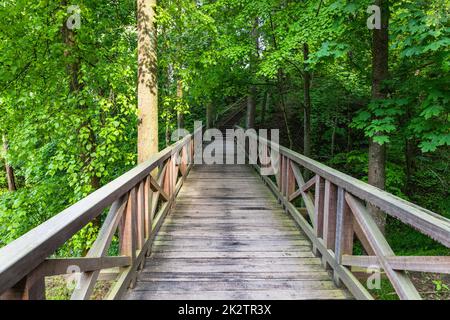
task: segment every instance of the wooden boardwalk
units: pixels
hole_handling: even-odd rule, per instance
[[[344,299],[350,297],[347,291],[336,288],[330,275],[322,265],[321,260],[313,255],[310,242],[297,226],[290,216],[285,213],[272,194],[251,167],[243,165],[203,165],[194,167],[179,193],[174,210],[165,220],[154,241],[151,255],[146,259],[144,268],[138,275],[136,286],[125,295],[125,299],[173,299],[178,300],[201,299]]]
[[[352,268],[381,268],[401,299],[417,300],[422,298],[405,271],[450,274],[450,256],[396,256],[367,209],[368,205],[376,206],[389,215],[449,248],[450,244],[450,219],[401,199],[250,132],[247,138],[257,142],[260,164],[270,162],[272,176],[260,175],[260,165],[194,165],[192,160],[197,154],[193,134],[187,136],[27,233],[0,250],[0,299],[15,299],[36,300],[45,299],[45,277],[69,274],[75,265],[83,275],[71,297],[72,300],[90,299],[95,285],[105,276],[115,281],[104,299],[171,299],[180,300],[213,299],[245,300],[260,299],[359,299],[370,300],[374,298],[352,272]],[[91,248],[85,257],[53,258],[53,254],[79,231],[107,210],[107,214]],[[108,256],[115,234],[120,239],[118,256]],[[356,238],[369,255],[355,255],[354,248]],[[217,141],[228,154],[234,154],[234,144]],[[306,169],[314,174],[307,182],[301,173]],[[245,155],[243,143],[236,139],[241,155]],[[317,258],[312,252],[312,243],[317,251]],[[337,288],[334,283],[340,283],[343,288]],[[217,157],[225,155],[219,150]],[[300,199],[303,207],[297,207]]]

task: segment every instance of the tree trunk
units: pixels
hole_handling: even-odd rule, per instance
[[[138,35],[138,110],[139,114],[138,129],[138,162],[141,163],[147,160],[154,154],[158,153],[158,97],[157,74],[157,31],[155,23],[155,14],[156,0],[138,0],[137,5]]]
[[[405,194],[409,196],[414,195],[414,184],[412,178],[415,172],[416,168],[416,164],[415,160],[418,149],[415,141],[411,139],[405,139],[405,173],[406,177],[405,188]]]
[[[256,103],[256,88],[255,86],[251,86],[250,91],[247,97],[247,120],[246,122],[247,128],[253,128],[255,127],[255,123]]]
[[[171,134],[170,129],[169,122],[170,121],[166,120],[165,129],[165,141],[166,147],[170,146],[171,144]]]
[[[388,52],[388,43],[389,7],[388,0],[376,0],[375,4],[381,8],[381,29],[373,29],[372,57],[372,100],[383,99],[387,97],[386,91],[383,87],[383,83],[388,77]],[[371,138],[369,142],[369,162],[368,183],[381,189],[385,189],[385,174],[386,148],[385,144],[381,145],[377,143]],[[382,232],[385,230],[386,216],[382,211],[372,206],[370,210],[377,224]]]
[[[7,160],[6,156],[8,151],[8,143],[6,137],[7,136],[3,136],[3,146],[5,157],[5,164],[6,174],[8,186],[8,190],[12,192],[17,190],[15,180],[14,169],[10,165]]]
[[[270,94],[269,90],[265,90],[263,101],[261,107],[261,111],[260,126],[264,126],[265,122],[265,119],[266,111],[270,102]]]
[[[310,94],[311,80],[311,76],[310,72],[306,68],[306,62],[303,75],[304,81],[304,147],[303,154],[307,157],[311,157],[311,99]],[[303,56],[305,62],[309,59],[309,47],[307,43],[304,43],[303,48]]]
[[[256,86],[252,85],[249,89],[249,92],[247,98],[247,114],[246,125],[247,129],[255,127],[256,103],[257,93]],[[260,48],[259,35],[259,19],[257,16],[254,21],[253,27],[251,33],[253,39],[255,44],[255,49],[254,53],[250,56],[250,70],[254,75],[259,57]]]
[[[207,122],[206,127],[207,125],[207,129],[213,128],[214,124],[214,106],[212,102],[209,102],[207,105],[206,110],[206,114]]]
[[[291,150],[293,146],[293,142],[291,132],[289,127],[288,118],[286,107],[284,92],[284,73],[281,67],[278,71],[278,87],[280,98],[281,108],[280,108],[283,114],[283,116],[287,133],[287,135],[289,142],[289,147]]]
[[[66,72],[69,77],[69,86],[70,92],[77,92],[82,89],[82,85],[79,80],[80,78],[80,69],[81,64],[78,56],[73,57],[73,51],[75,48],[75,34],[73,30],[68,28],[64,19],[63,24],[61,31],[64,44],[68,47],[64,50],[64,55],[67,59],[67,57],[72,56],[72,62],[66,64]],[[61,0],[61,5],[65,8],[68,4],[67,0]]]
[[[177,125],[179,129],[183,129],[185,125],[184,122],[184,110],[178,110],[177,113]],[[183,84],[181,80],[178,80],[177,85],[177,97],[178,101],[181,105],[182,102],[183,96]]]
[[[337,127],[336,118],[335,121],[333,123],[332,133],[331,142],[331,155],[333,158],[335,151],[336,134]]]

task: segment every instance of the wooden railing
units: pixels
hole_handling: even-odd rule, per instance
[[[243,112],[244,112],[247,107],[245,103],[246,97],[240,99],[234,103],[228,106],[220,112],[216,114],[214,121],[214,125],[219,128],[222,126],[229,124],[234,118]],[[236,123],[232,123],[231,126],[232,126]]]
[[[401,299],[420,299],[421,297],[405,271],[413,271],[450,274],[450,256],[430,257],[409,256],[405,257],[396,256],[369,212],[368,205],[372,205],[444,245],[450,248],[450,220],[347,175],[284,147],[260,137],[253,133],[247,131],[246,146],[238,142],[243,150],[249,155],[249,144],[257,145],[258,160],[254,165],[260,174],[262,168],[274,168],[275,180],[261,174],[262,179],[270,188],[284,207],[293,217],[312,242],[314,252],[323,259],[323,264],[333,270],[335,282],[338,284],[343,283],[357,299],[374,299],[371,295],[350,270],[351,266],[366,268],[379,268],[383,270]],[[353,256],[354,238],[355,234],[369,256]],[[293,203],[300,196],[302,200],[303,210],[297,208]],[[307,171],[314,176],[306,182],[304,176]]]
[[[145,257],[150,254],[153,239],[163,220],[173,205],[176,197],[193,163],[194,152],[193,135],[190,135],[155,155],[151,159],[128,172],[6,246],[0,249],[0,299],[45,299],[45,277],[76,272],[81,275],[71,299],[89,299],[102,269],[114,268],[118,270],[114,284],[105,299],[118,299],[124,291],[134,283],[137,269],[144,267]],[[109,210],[94,243],[85,257],[56,259],[48,258],[81,229],[109,209]],[[115,235],[119,240],[119,256],[113,257],[106,255]]]

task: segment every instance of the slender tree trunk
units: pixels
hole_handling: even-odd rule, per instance
[[[405,188],[405,194],[409,196],[414,195],[414,184],[412,178],[415,172],[416,168],[416,164],[415,160],[418,149],[415,141],[411,139],[405,139],[405,173],[406,177]]]
[[[184,110],[178,110],[177,113],[177,124],[178,128],[183,129],[185,125],[184,122]],[[177,85],[177,98],[180,104],[181,102],[182,104],[183,94],[183,84],[181,80],[178,80]]]
[[[70,58],[70,62],[66,63],[66,72],[69,77],[69,89],[71,93],[75,95],[82,91],[84,86],[80,79],[82,78],[81,71],[81,61],[77,53],[75,34],[74,30],[68,28],[66,22],[64,20],[61,30],[63,41],[66,47],[64,51],[64,55],[66,58]],[[92,146],[91,152],[95,152],[96,148],[96,136],[90,124],[90,118],[84,121],[79,129],[86,128],[89,132],[89,142]],[[91,187],[95,190],[100,187],[100,180],[95,174],[91,174]],[[83,151],[80,156],[83,163],[91,163],[92,159],[91,155]],[[61,0],[61,5],[65,8],[68,4],[68,0]],[[84,111],[88,107],[80,105],[79,108]]]
[[[291,133],[289,125],[287,112],[286,107],[284,92],[284,74],[282,69],[278,69],[278,88],[280,97],[281,109],[283,116],[287,133],[287,135],[289,142],[289,148],[291,148],[291,150],[293,146],[293,142]]]
[[[284,94],[284,74],[283,69],[279,68],[278,70],[277,79],[277,84],[280,97],[281,107],[280,109],[282,110],[284,120],[287,133],[287,135],[289,142],[289,147],[292,148],[293,146],[293,142],[289,126],[287,113]],[[271,32],[273,44],[275,49],[278,50],[278,46],[276,37],[275,32],[275,28],[271,13],[270,15],[269,13],[269,19],[272,32]]]
[[[352,139],[352,130],[350,126],[351,120],[352,122],[352,117],[350,109],[350,105],[348,103],[347,108],[347,144],[346,151],[347,153],[351,151],[352,149],[353,142]]]
[[[213,128],[214,124],[214,112],[215,114],[214,106],[212,102],[209,102],[207,105],[206,109],[207,129]]]
[[[141,163],[147,160],[154,154],[158,153],[158,96],[157,73],[157,31],[155,23],[155,16],[156,0],[138,0],[137,5],[138,35],[138,109],[139,113],[138,130],[138,162]]]
[[[170,130],[169,121],[166,121],[165,128],[165,141],[166,147],[170,146],[171,144],[171,134]]]
[[[336,131],[337,127],[336,118],[333,123],[332,135],[331,140],[331,155],[333,158],[335,151],[335,147],[336,135]]]
[[[251,86],[250,91],[247,97],[247,120],[246,122],[247,128],[254,128],[255,126],[256,103],[256,88],[255,86]]]
[[[388,47],[389,5],[388,0],[376,0],[375,4],[381,8],[381,29],[373,29],[372,57],[373,72],[372,77],[372,97],[374,100],[381,99],[385,99],[387,96],[385,88],[383,88],[383,83],[388,77],[389,70],[388,67],[388,56],[389,52]],[[385,144],[381,145],[377,143],[371,138],[369,142],[369,162],[368,183],[381,189],[385,189],[385,174],[386,148]],[[382,232],[385,230],[386,216],[382,211],[372,206],[370,210],[377,224]]]
[[[261,111],[260,126],[264,126],[265,120],[266,110],[267,110],[270,98],[270,93],[267,89],[264,94],[263,101],[261,107]]]
[[[311,99],[310,94],[311,80],[311,76],[310,72],[306,69],[306,62],[303,74],[304,82],[304,148],[303,152],[306,157],[311,157]],[[303,48],[303,56],[305,62],[309,59],[309,47],[307,43],[304,43]]]
[[[6,156],[9,148],[8,143],[6,136],[3,136],[3,146],[5,157],[5,167],[7,180],[8,186],[8,190],[12,192],[17,190],[15,179],[14,170],[10,164],[8,162]]]
[[[254,128],[255,126],[256,105],[257,91],[256,86],[252,85],[249,89],[249,92],[247,98],[247,117],[246,124],[247,128]],[[251,33],[253,39],[255,43],[255,50],[250,59],[250,67],[253,73],[256,69],[257,62],[259,58],[260,45],[259,40],[259,19],[257,16],[254,21],[253,28]]]

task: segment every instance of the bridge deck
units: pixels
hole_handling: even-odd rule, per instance
[[[178,300],[201,299],[341,299],[349,298],[347,291],[336,288],[329,273],[324,269],[319,258],[314,257],[309,241],[292,220],[282,209],[268,189],[249,166],[231,165],[194,166],[179,194],[173,211],[166,219],[156,237],[151,256],[146,259],[145,267],[138,275],[136,286],[125,295],[125,299],[173,299]]]

